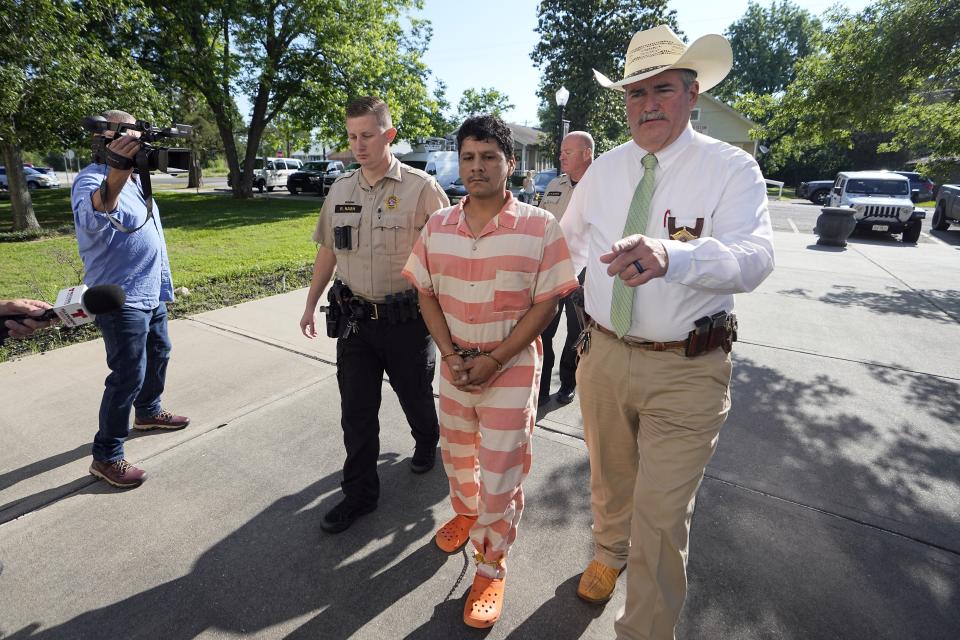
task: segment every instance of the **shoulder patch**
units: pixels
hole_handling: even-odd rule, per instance
[[[420,179],[427,181],[435,179],[434,177],[424,171],[407,165],[401,162],[400,164],[401,170],[401,175],[405,174],[409,176],[414,176]]]

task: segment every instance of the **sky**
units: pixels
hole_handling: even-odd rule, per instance
[[[434,77],[447,83],[447,98],[454,110],[463,92],[469,88],[494,88],[507,95],[514,108],[504,114],[505,120],[536,127],[538,100],[536,94],[541,72],[533,66],[530,54],[538,38],[535,31],[538,0],[483,0],[482,4],[471,0],[425,0],[423,10],[414,15],[431,20],[433,28],[433,38],[424,60]],[[668,7],[676,11],[679,25],[690,41],[709,33],[723,33],[728,26],[744,15],[748,0],[673,0]],[[871,3],[867,0],[792,0],[795,4],[818,16],[837,3],[857,12]],[[769,6],[772,0],[758,0],[762,6]]]

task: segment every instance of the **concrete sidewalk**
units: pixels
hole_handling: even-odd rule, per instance
[[[380,508],[340,536],[325,535],[319,528],[320,515],[337,501],[342,450],[333,340],[304,340],[297,327],[305,295],[303,290],[172,322],[174,349],[164,404],[193,418],[191,427],[181,432],[137,435],[128,444],[128,457],[145,466],[151,479],[136,491],[120,492],[94,480],[86,473],[105,367],[99,340],[0,365],[0,637],[31,638],[610,638],[624,583],[606,607],[590,607],[574,596],[578,576],[591,556],[588,468],[578,404],[545,407],[535,435],[533,469],[525,486],[528,504],[511,557],[504,618],[487,633],[468,629],[461,622],[462,603],[474,571],[465,553],[446,557],[431,543],[434,530],[451,515],[443,470],[416,477],[405,466],[414,444],[389,384],[383,386]],[[757,292],[737,298],[742,337],[734,352],[733,409],[701,490],[691,536],[689,596],[678,631],[679,638],[955,638],[960,634],[960,431],[960,280],[954,246],[853,242],[846,251],[822,250],[810,234],[777,233],[778,269]]]

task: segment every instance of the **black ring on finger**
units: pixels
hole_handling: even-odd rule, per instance
[[[637,269],[638,275],[643,273],[645,270],[643,266],[641,264],[639,260],[632,261],[632,265]]]

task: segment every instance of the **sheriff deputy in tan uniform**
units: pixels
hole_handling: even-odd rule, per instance
[[[562,314],[566,312],[567,332],[559,366],[560,387],[555,397],[560,404],[569,404],[575,396],[577,359],[575,344],[583,328],[574,307],[571,295],[562,300],[555,317],[541,335],[544,352],[544,356],[538,404],[542,406],[550,401],[550,386],[555,358],[553,342]],[[583,131],[574,131],[565,136],[561,144],[560,161],[561,174],[547,185],[539,206],[550,212],[560,222],[576,186],[586,172],[593,160],[594,142],[590,134]]]
[[[348,104],[346,111],[346,126],[351,150],[361,167],[335,181],[323,204],[313,239],[319,244],[305,310],[299,324],[307,338],[316,337],[315,312],[321,296],[336,268],[337,278],[328,295],[327,336],[337,337],[337,375],[341,398],[341,422],[346,452],[342,482],[343,500],[321,518],[321,527],[327,532],[338,533],[349,527],[357,518],[376,509],[378,500],[379,412],[383,372],[387,374],[407,418],[416,446],[410,465],[413,473],[425,473],[434,467],[439,429],[432,388],[435,366],[435,345],[419,313],[416,291],[399,275],[423,226],[434,211],[450,205],[446,195],[430,175],[400,163],[388,150],[397,133],[386,104],[376,97],[362,97]]]

